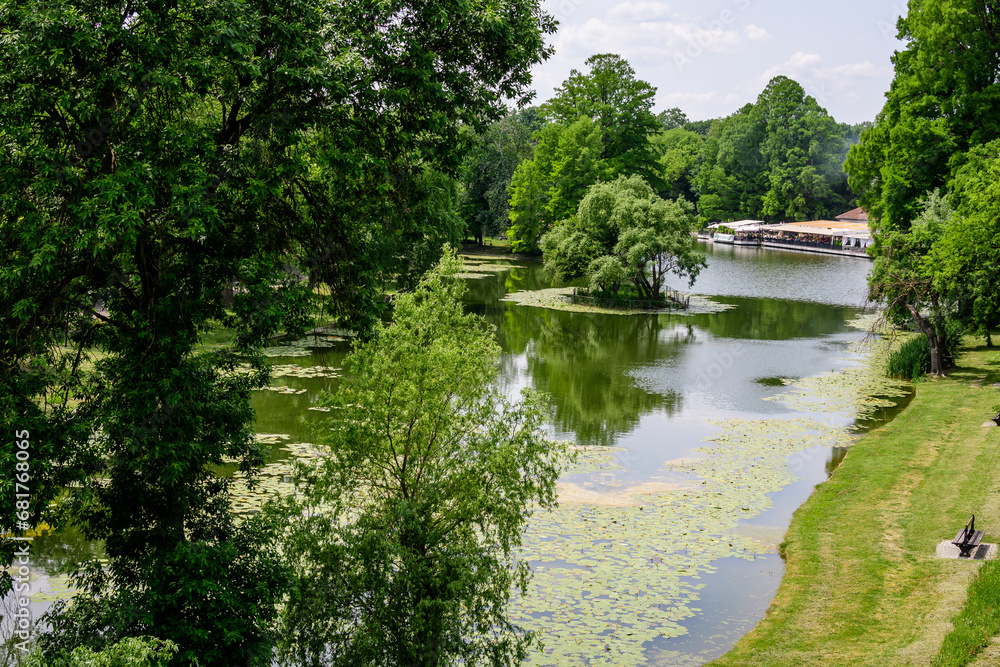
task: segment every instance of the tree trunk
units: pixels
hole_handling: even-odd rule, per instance
[[[917,325],[923,333],[927,336],[930,352],[930,360],[931,366],[929,374],[940,377],[945,377],[942,360],[941,347],[942,340],[933,324],[921,316],[916,307],[910,304],[906,304],[907,309],[910,311]]]
[[[651,292],[651,287],[648,280],[644,274],[634,277],[633,281],[639,293],[643,298],[650,299],[654,298]]]

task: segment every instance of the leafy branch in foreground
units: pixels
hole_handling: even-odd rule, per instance
[[[305,474],[305,504],[291,507],[303,517],[290,531],[286,549],[298,574],[283,616],[283,658],[296,665],[513,665],[522,661],[534,637],[509,621],[506,609],[513,590],[525,591],[531,570],[517,556],[522,530],[534,507],[552,508],[563,449],[542,437],[543,411],[540,396],[525,389],[520,402],[511,401],[496,380],[500,349],[491,328],[480,317],[464,313],[460,298],[464,285],[448,276],[461,269],[455,254],[450,252],[414,291],[398,298],[393,325],[379,328],[376,340],[349,355],[344,385],[325,402],[336,414],[319,429],[329,454]]]

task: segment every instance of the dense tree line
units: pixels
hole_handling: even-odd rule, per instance
[[[790,221],[829,218],[855,206],[856,200],[843,169],[844,157],[868,124],[839,124],[795,82],[781,75],[772,80],[756,101],[725,118],[692,122],[678,107],[653,115],[652,104],[656,88],[638,78],[626,61],[614,54],[600,54],[587,59],[588,73],[573,71],[550,101],[528,114],[516,112],[476,137],[476,147],[463,174],[463,215],[474,235],[507,233],[514,252],[537,252],[542,234],[572,216],[590,186],[623,177],[640,176],[664,199],[682,198],[695,204],[701,223],[747,219]]]
[[[852,183],[870,213],[875,233],[875,265],[870,281],[871,297],[886,302],[888,315],[895,321],[910,320],[926,335],[930,347],[931,373],[944,373],[943,347],[950,321],[957,322],[990,339],[990,329],[1000,323],[1000,191],[996,177],[1000,171],[1000,85],[1000,37],[996,28],[1000,4],[975,0],[940,0],[911,4],[907,16],[899,21],[899,36],[908,46],[893,57],[895,75],[883,109],[848,157],[847,167]]]
[[[731,116],[712,123],[699,156],[693,186],[698,195],[699,214],[703,221],[751,219],[770,221],[800,221],[832,217],[852,207],[854,200],[842,168],[850,143],[857,133],[854,127],[838,125],[798,83],[780,75],[772,80],[754,103],[747,105]]]

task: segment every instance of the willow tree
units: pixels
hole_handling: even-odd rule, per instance
[[[589,188],[575,215],[546,234],[541,241],[546,269],[561,280],[587,276],[592,288],[616,294],[623,284],[631,283],[642,299],[658,299],[668,276],[672,274],[693,282],[705,263],[704,257],[694,249],[691,235],[696,223],[693,206],[681,197],[674,200],[665,200],[656,195],[651,186],[638,176],[620,177],[611,183],[599,183]]]
[[[302,666],[389,667],[471,664],[499,667],[522,662],[533,637],[509,621],[508,609],[512,592],[525,593],[530,571],[518,553],[523,527],[534,509],[552,507],[563,447],[543,438],[544,414],[539,396],[526,389],[520,401],[511,401],[497,379],[500,351],[493,328],[479,316],[466,314],[461,300],[464,284],[450,276],[462,268],[453,252],[411,292],[397,298],[392,325],[379,328],[373,342],[355,349],[344,362],[348,372],[337,392],[323,402],[334,410],[316,432],[327,454],[304,474],[303,503],[292,503],[294,520],[286,549],[295,581],[283,615],[283,652],[289,664]]]
[[[414,263],[407,245],[415,227],[454,222],[422,213],[414,186],[433,168],[452,172],[460,162],[463,126],[481,127],[504,112],[503,100],[524,101],[532,67],[549,53],[541,40],[555,25],[534,0],[450,2],[292,0],[278,4],[254,0],[144,2],[29,0],[0,7],[0,233],[0,418],[6,430],[30,432],[33,494],[23,521],[14,510],[14,449],[1,450],[5,524],[23,527],[69,520],[82,526],[87,537],[104,541],[109,562],[85,567],[75,602],[52,619],[54,631],[42,639],[47,655],[84,645],[98,649],[123,637],[152,635],[178,644],[177,664],[270,664],[275,597],[283,590],[267,527],[235,520],[229,505],[230,483],[215,476],[217,466],[232,459],[251,474],[265,455],[253,438],[249,393],[268,379],[259,348],[279,327],[294,333],[307,325],[309,290],[299,275],[330,286],[330,309],[363,330],[377,320],[380,284]],[[233,349],[206,354],[197,347],[205,330],[221,321],[237,330]],[[48,504],[69,483],[77,484],[54,512]],[[224,290],[240,285],[232,309],[227,309]],[[250,361],[251,374],[235,373],[238,361]]]

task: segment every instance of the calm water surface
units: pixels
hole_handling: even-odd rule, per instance
[[[864,335],[846,324],[863,310],[869,260],[704,244],[710,264],[690,290],[736,307],[731,310],[707,315],[604,315],[561,312],[500,301],[508,292],[549,287],[538,263],[514,262],[515,269],[468,282],[467,306],[496,325],[503,351],[501,379],[512,391],[528,385],[548,393],[553,407],[552,434],[583,445],[615,446],[618,468],[589,483],[592,488],[629,486],[662,477],[663,463],[690,455],[715,430],[708,420],[818,417],[766,399],[784,390],[775,378],[802,378],[845,367],[858,359],[848,347]],[[723,558],[715,562],[711,573],[701,577],[696,616],[684,621],[685,635],[654,640],[645,645],[648,664],[674,664],[680,654],[685,664],[704,662],[722,654],[761,619],[780,581],[784,566],[777,554],[767,553],[754,560]],[[293,440],[308,441],[309,423],[323,414],[307,410],[322,389],[333,388],[337,380],[282,377],[273,383],[309,390],[301,396],[256,392],[257,432],[289,434]],[[779,536],[787,527],[792,513],[841,460],[844,450],[831,449],[807,458],[794,483],[771,495],[772,508],[746,522]],[[71,536],[35,543],[45,570],[54,571],[89,548]],[[299,359],[275,359],[275,363],[339,366],[348,349],[346,344]],[[675,280],[671,287],[688,290],[687,285]]]
[[[505,293],[548,286],[537,264],[527,264],[500,276],[470,281],[469,308],[496,324],[505,353],[504,378],[513,386],[531,386],[549,393],[555,411],[554,434],[584,445],[611,445],[624,449],[616,458],[620,469],[601,477],[608,487],[628,486],[661,478],[664,462],[688,456],[714,430],[707,420],[815,417],[830,422],[830,414],[811,415],[765,399],[784,390],[774,378],[802,378],[845,367],[858,359],[848,348],[864,334],[845,324],[862,312],[866,299],[867,259],[701,244],[709,263],[692,288],[675,280],[672,286],[737,306],[721,313],[692,316],[650,315],[627,316],[569,313],[499,301]],[[696,616],[684,623],[687,635],[651,642],[647,654],[650,664],[672,664],[678,652],[703,663],[724,653],[763,617],[783,573],[782,560],[773,552],[753,561],[730,557],[716,561],[714,573],[702,577]],[[844,450],[832,449],[808,459],[797,473],[798,480],[772,496],[773,507],[747,523],[783,534],[794,511],[843,458]]]

